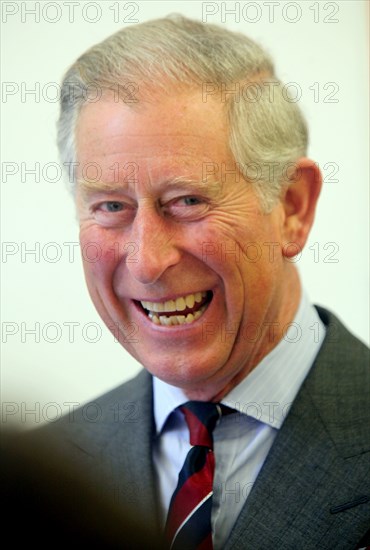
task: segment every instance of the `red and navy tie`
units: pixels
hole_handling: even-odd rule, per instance
[[[184,415],[189,428],[191,448],[180,471],[178,485],[172,497],[166,524],[166,537],[170,545],[170,550],[209,550],[213,549],[212,540],[211,515],[215,461],[213,451],[213,441],[212,432],[221,414],[221,407],[217,404],[206,402],[191,401],[180,407]]]

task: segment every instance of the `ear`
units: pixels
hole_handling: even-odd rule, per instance
[[[322,183],[322,178],[321,173],[318,167],[312,160],[305,158],[301,158],[295,164],[295,168],[294,172],[290,177],[291,182],[286,189],[282,201],[285,214],[285,220],[283,230],[283,254],[286,258],[290,258],[296,255],[298,251],[302,250],[307,240],[311,228],[313,224],[316,206],[321,189]],[[297,246],[288,246],[292,242]]]

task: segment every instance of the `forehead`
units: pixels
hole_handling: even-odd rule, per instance
[[[148,103],[144,103],[133,109],[122,103],[109,98],[85,105],[80,114],[76,129],[76,138],[77,158],[80,168],[90,163],[98,163],[106,177],[116,163],[122,165],[130,162],[135,163],[144,170],[158,171],[171,170],[199,171],[206,162],[218,163],[228,155],[228,126],[224,106],[226,105],[212,99],[203,103],[201,95],[195,93],[168,97]]]

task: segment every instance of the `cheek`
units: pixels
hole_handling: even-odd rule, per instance
[[[252,234],[249,228],[244,228],[241,223],[239,227],[235,227],[235,223],[228,225],[223,221],[217,220],[216,222],[209,225],[205,231],[199,232],[195,237],[199,254],[203,262],[216,271],[221,271],[225,276],[232,274],[235,270],[244,273],[245,271],[252,272],[258,271],[258,264],[263,254],[262,253],[261,245]]]
[[[92,281],[106,279],[114,270],[119,260],[119,250],[112,239],[104,232],[99,229],[94,228],[80,229],[80,240],[81,254],[86,278]]]

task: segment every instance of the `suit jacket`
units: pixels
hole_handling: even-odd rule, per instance
[[[325,341],[282,426],[233,529],[225,549],[254,550],[272,548],[291,550],[303,549],[344,550],[364,547],[370,543],[370,377],[368,349],[346,329],[334,315],[322,308],[317,307],[320,316],[327,328]],[[144,369],[137,377],[65,417],[52,428],[68,445],[76,461],[115,498],[116,503],[135,509],[147,528],[159,529],[155,473],[152,458],[152,443],[155,436],[152,400],[152,378]]]

